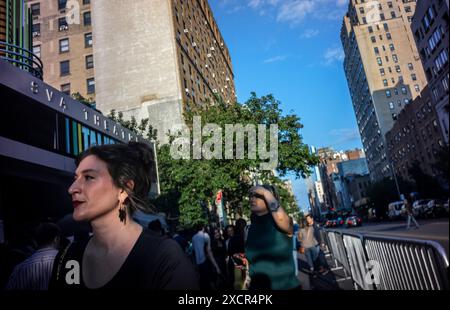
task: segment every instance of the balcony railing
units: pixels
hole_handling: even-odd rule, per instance
[[[30,51],[19,46],[11,44],[6,42],[0,41],[0,59],[3,59],[26,71],[31,73],[34,76],[42,80],[43,78],[43,65],[39,57]]]

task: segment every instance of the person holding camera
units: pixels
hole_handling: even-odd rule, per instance
[[[270,185],[254,186],[249,190],[249,196],[251,212],[251,224],[248,230],[246,245],[246,257],[249,263],[250,289],[263,289],[280,290],[301,289],[300,283],[295,274],[295,266],[292,253],[293,251],[293,227],[292,222],[286,212],[279,204],[279,197],[275,187]]]

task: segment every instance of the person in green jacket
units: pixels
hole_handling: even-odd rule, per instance
[[[295,274],[295,265],[292,253],[293,251],[293,227],[292,222],[289,217],[279,203],[279,197],[275,187],[270,185],[254,186],[250,189],[249,196],[251,211],[251,224],[248,230],[246,242],[246,256],[248,260],[250,268],[250,289],[261,289],[282,290],[301,289],[300,283]]]

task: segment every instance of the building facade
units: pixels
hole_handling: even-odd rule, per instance
[[[90,0],[69,1],[65,0],[26,0],[33,17],[33,51],[42,61],[44,68],[44,81],[55,88],[67,94],[78,93],[85,98],[95,102],[95,81],[93,47],[91,8]]]
[[[428,82],[432,101],[438,114],[438,121],[442,130],[447,145],[449,141],[449,59],[449,0],[418,0],[416,9],[411,26],[417,45]]]
[[[379,180],[392,175],[386,152],[385,134],[391,129],[402,109],[418,96],[427,83],[419,56],[410,27],[411,20],[415,10],[416,2],[412,0],[375,1],[351,0],[341,30],[341,39],[345,55],[344,68],[362,142],[366,156],[372,180]]]
[[[398,176],[407,181],[413,182],[408,171],[414,163],[418,163],[423,171],[429,175],[435,177],[440,173],[434,169],[433,164],[437,161],[439,152],[445,145],[444,139],[439,122],[438,114],[436,108],[431,98],[431,94],[427,86],[423,91],[421,96],[416,98],[412,104],[407,106],[400,114],[398,119],[394,126],[386,135],[387,148],[390,159]]]
[[[99,0],[92,3],[93,21],[94,51],[96,79],[96,98],[97,108],[105,114],[112,110],[122,111],[126,117],[134,116],[138,119],[147,118],[158,131],[158,139],[164,142],[168,140],[166,133],[176,124],[184,124],[183,112],[215,101],[216,96],[221,97],[225,103],[235,103],[234,76],[229,52],[208,4],[206,0],[187,1],[175,0],[140,0],[132,1],[110,0]]]

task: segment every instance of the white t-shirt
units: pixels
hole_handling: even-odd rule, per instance
[[[200,231],[198,233],[193,236],[192,241],[195,254],[196,264],[199,265],[205,262],[206,260],[205,246],[207,243],[209,247],[210,242],[210,238],[208,234],[206,232]]]

